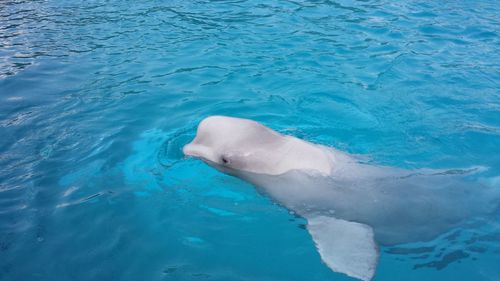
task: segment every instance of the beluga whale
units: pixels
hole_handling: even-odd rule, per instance
[[[465,174],[475,173],[483,168],[477,167],[466,170],[436,170],[426,169],[412,170],[364,163],[354,156],[331,147],[324,146],[279,133],[253,120],[222,116],[211,116],[202,120],[198,126],[195,138],[183,147],[184,154],[199,159],[223,173],[237,177],[254,185],[260,193],[267,195],[284,207],[307,220],[307,228],[324,263],[332,270],[365,281],[371,280],[375,275],[379,254],[379,245],[389,246],[405,243],[431,240],[472,218],[493,213],[497,207],[500,199],[498,188],[465,179]]]

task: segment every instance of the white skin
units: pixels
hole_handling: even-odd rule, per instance
[[[238,177],[255,185],[258,189],[289,209],[306,218],[322,215],[369,225],[373,228],[375,239],[379,244],[388,245],[429,240],[472,217],[492,212],[499,202],[498,189],[489,188],[476,182],[464,182],[462,174],[451,171],[421,170],[413,171],[381,166],[369,165],[357,162],[355,158],[338,150],[310,143],[293,137],[280,134],[252,120],[220,116],[212,116],[203,120],[199,125],[195,139],[182,150],[186,155],[198,158],[222,172]]]

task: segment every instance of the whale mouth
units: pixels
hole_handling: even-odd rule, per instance
[[[189,143],[184,146],[182,150],[184,155],[187,156],[196,157],[199,155],[196,152],[196,145],[194,145],[191,143]]]
[[[185,145],[182,150],[185,156],[198,158],[204,160],[206,160],[217,163],[216,158],[213,152],[207,147],[203,145],[192,143],[190,143]]]

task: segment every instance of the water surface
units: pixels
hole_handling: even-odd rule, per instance
[[[407,168],[464,168],[477,165],[489,167],[486,176],[500,176],[500,114],[499,7],[496,1],[250,1],[47,1],[1,1],[0,13],[0,280],[353,280],[329,270],[321,261],[304,226],[305,222],[256,192],[252,186],[217,172],[194,160],[183,159],[180,149],[193,135],[197,123],[208,115],[221,114],[255,119],[278,131],[368,157],[375,163]],[[473,222],[429,242],[383,249],[375,280],[499,280],[500,232],[498,215],[487,222]]]

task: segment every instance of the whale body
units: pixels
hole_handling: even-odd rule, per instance
[[[195,139],[183,148],[184,155],[198,158],[220,171],[252,183],[258,190],[307,220],[307,228],[313,239],[323,261],[333,270],[364,281],[371,280],[375,273],[379,255],[378,245],[392,245],[420,241],[428,241],[474,217],[492,213],[497,206],[500,198],[498,189],[465,179],[464,175],[478,172],[479,168],[464,170],[432,170],[428,169],[410,170],[365,164],[354,157],[336,149],[308,142],[291,136],[283,135],[255,121],[239,118],[220,116],[211,116],[200,122]]]

